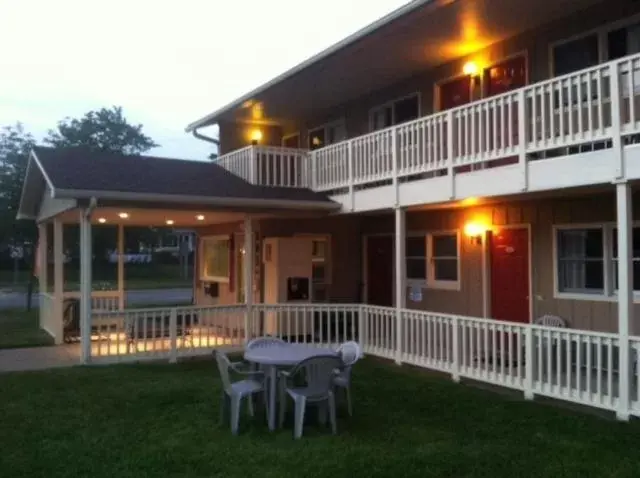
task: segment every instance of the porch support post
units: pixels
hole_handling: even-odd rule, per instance
[[[63,341],[64,330],[63,321],[64,283],[64,262],[63,239],[63,224],[61,220],[57,218],[53,221],[54,235],[54,299],[53,312],[55,319],[54,325],[55,339],[55,344],[61,344]]]
[[[630,387],[631,381],[630,370],[629,329],[630,321],[633,316],[633,273],[632,262],[633,258],[632,243],[632,233],[633,229],[632,212],[631,187],[627,182],[621,182],[616,185],[618,260],[618,325],[619,347],[619,399],[616,413],[618,420],[629,420]]]
[[[125,287],[124,280],[124,225],[119,223],[118,227],[117,242],[117,276],[118,298],[119,310],[124,310],[125,306],[125,302],[124,291]]]
[[[39,327],[44,330],[47,325],[45,319],[51,311],[45,309],[45,301],[43,298],[42,294],[48,293],[48,224],[44,222],[38,225],[38,269],[38,287],[40,299],[39,302]]]
[[[248,216],[244,221],[244,259],[243,263],[244,267],[244,294],[246,309],[244,322],[245,336],[245,343],[251,339],[250,329],[252,329],[253,309],[253,292],[254,254],[255,248],[254,241],[253,220]]]
[[[401,365],[403,336],[402,312],[406,305],[406,288],[405,283],[406,279],[405,260],[406,228],[406,212],[405,208],[395,207],[395,294],[396,316],[396,363]]]
[[[85,364],[89,363],[91,358],[91,316],[92,308],[91,304],[92,286],[92,240],[90,216],[92,211],[84,209],[80,211],[80,323],[81,345],[81,362]]]

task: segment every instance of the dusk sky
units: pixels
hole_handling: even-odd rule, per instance
[[[91,109],[120,105],[130,121],[144,124],[146,133],[162,146],[150,152],[161,156],[203,159],[212,151],[211,146],[183,132],[187,124],[213,111],[404,4],[407,0],[269,0],[207,0],[184,0],[180,2],[139,0],[99,2],[88,0],[0,0],[0,126],[20,121],[39,139],[62,118],[80,116]]]

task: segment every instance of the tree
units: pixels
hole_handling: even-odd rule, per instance
[[[104,151],[134,155],[138,155],[158,146],[151,138],[142,132],[143,126],[130,124],[125,118],[121,107],[115,106],[109,109],[105,108],[95,111],[90,111],[81,118],[77,119],[68,117],[59,122],[55,130],[49,130],[48,135],[44,140],[46,144],[55,147],[84,146],[94,150]]]
[[[12,126],[5,126],[0,131],[0,244],[22,246],[28,242],[34,242],[36,234],[36,229],[33,221],[16,221],[21,195],[22,187],[26,173],[30,149],[35,145],[35,141],[31,134],[27,133],[20,122]]]

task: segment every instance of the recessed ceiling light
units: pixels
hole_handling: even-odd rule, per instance
[[[123,219],[125,219],[129,218],[129,214],[125,212],[122,212],[118,214],[119,217]]]
[[[98,219],[98,222],[102,224],[106,223],[106,219],[102,217]]]
[[[204,215],[199,215],[195,217],[197,218],[196,219],[199,221],[204,221],[205,217]]]
[[[172,220],[166,220],[166,224],[169,225],[173,225],[174,223],[174,221]]]

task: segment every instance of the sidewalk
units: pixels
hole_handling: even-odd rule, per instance
[[[68,367],[80,364],[80,348],[79,344],[67,344],[56,346],[13,349],[4,349],[0,350],[0,373],[18,371],[43,370],[53,368]]]

